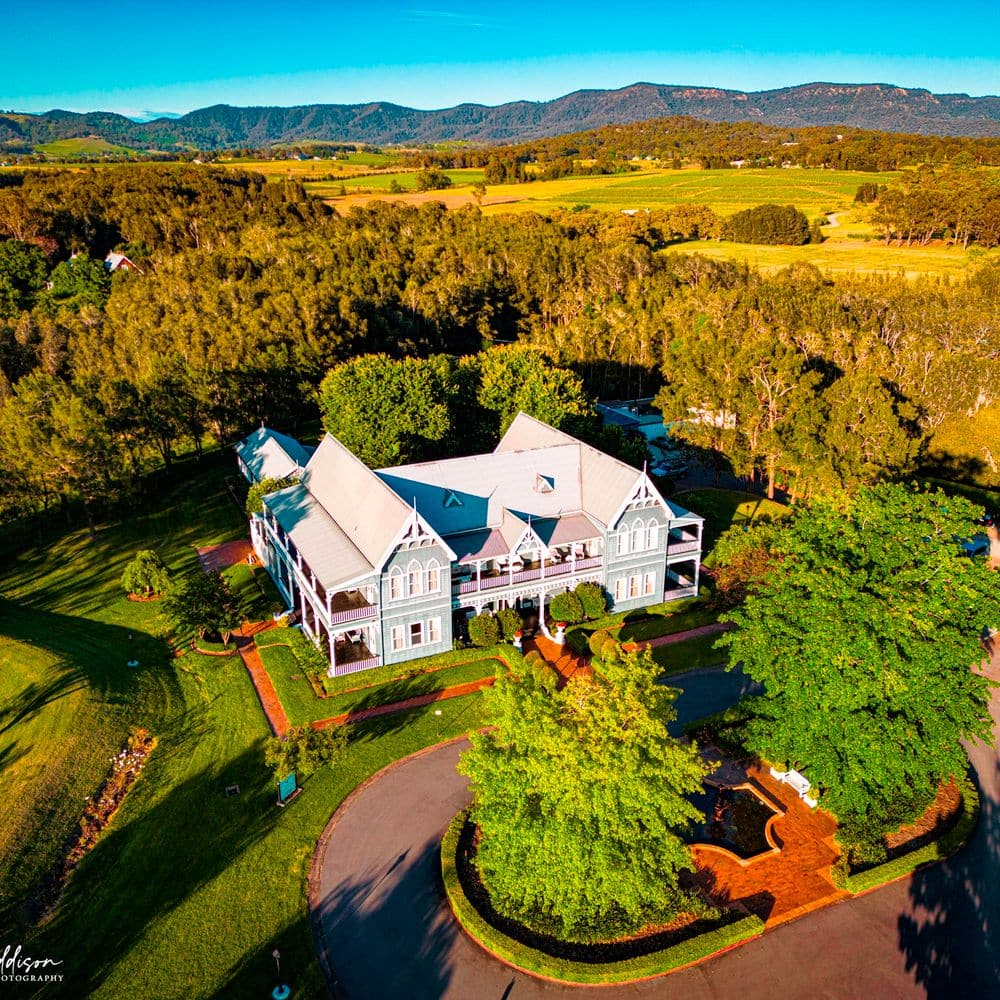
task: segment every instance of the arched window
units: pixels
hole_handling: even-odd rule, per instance
[[[389,592],[390,600],[397,600],[402,599],[404,595],[403,574],[402,570],[398,567],[394,567],[390,572],[389,577]]]
[[[421,564],[416,560],[412,560],[407,567],[408,587],[408,594],[411,596],[417,596],[423,593],[423,570]]]
[[[617,540],[617,555],[623,555],[628,554],[630,550],[630,535],[628,526],[623,524],[618,531]]]
[[[655,518],[651,518],[647,523],[646,540],[646,549],[656,549],[658,545],[658,538],[659,524]]]
[[[631,551],[634,552],[642,551],[644,547],[643,543],[644,527],[642,520],[637,520],[633,523],[631,535]]]
[[[440,589],[440,564],[436,558],[432,558],[427,565],[426,577],[427,581],[426,590],[427,593],[437,593]]]

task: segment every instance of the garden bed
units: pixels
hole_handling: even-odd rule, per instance
[[[213,642],[194,638],[191,642],[191,648],[197,652],[207,656],[226,657],[236,655],[238,651],[236,644],[232,640],[226,643],[218,642]]]
[[[144,768],[156,744],[156,738],[143,729],[138,729],[130,737],[125,747],[112,759],[110,773],[96,794],[87,798],[87,806],[75,832],[67,843],[63,855],[43,879],[28,904],[29,915],[33,922],[41,922],[54,910],[70,877],[85,855],[94,847]]]
[[[949,826],[941,833],[941,817],[930,818],[928,814],[937,814],[939,803],[938,799],[917,823],[903,828],[897,833],[901,836],[912,835],[908,841],[901,842],[896,834],[887,839],[887,843],[896,843],[895,850],[903,852],[881,864],[858,871],[848,872],[835,866],[832,873],[836,885],[854,894],[861,893],[910,874],[922,867],[943,860],[956,852],[971,837],[978,819],[980,803],[978,791],[972,781],[966,776],[958,786],[961,798],[960,807],[956,809]],[[936,835],[935,839],[926,843],[926,837]],[[913,849],[906,850],[916,844],[921,844]]]
[[[647,934],[591,944],[562,941],[532,930],[495,913],[474,867],[474,828],[463,811],[452,821],[441,845],[442,874],[451,909],[467,933],[485,949],[505,961],[525,971],[563,981],[583,984],[622,983],[659,975],[700,960],[760,934],[765,926],[760,918],[728,909],[715,919],[682,918]]]

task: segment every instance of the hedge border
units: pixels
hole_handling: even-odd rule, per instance
[[[834,883],[855,896],[912,874],[919,868],[944,860],[958,851],[970,838],[977,824],[980,810],[980,796],[973,782],[966,776],[961,783],[962,801],[962,812],[953,826],[931,843],[879,865],[855,874],[844,876],[834,872]]]
[[[610,963],[583,963],[555,957],[516,941],[493,927],[481,916],[462,888],[456,860],[459,839],[467,819],[467,811],[461,811],[450,823],[441,845],[441,871],[447,898],[454,917],[473,941],[495,957],[524,972],[547,979],[579,985],[624,984],[657,977],[714,956],[760,935],[764,929],[764,921],[752,914],[724,926],[643,956]]]

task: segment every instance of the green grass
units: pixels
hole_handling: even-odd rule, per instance
[[[35,151],[59,158],[68,159],[84,156],[97,155],[106,153],[124,155],[135,153],[134,149],[113,144],[99,137],[92,137],[82,138],[70,138],[57,140],[36,146]]]
[[[707,488],[682,492],[675,497],[678,503],[705,518],[703,533],[703,565],[710,567],[714,564],[713,549],[720,535],[731,526],[749,524],[756,518],[763,516],[776,517],[786,516],[790,511],[787,506],[750,493],[714,488]]]
[[[270,619],[276,611],[284,608],[285,602],[279,594],[266,570],[259,568],[252,568],[244,563],[238,563],[224,569],[222,575],[227,581],[238,599],[241,612],[246,621],[260,621]]]
[[[553,956],[515,940],[493,927],[483,918],[464,892],[458,873],[456,860],[459,838],[465,822],[465,813],[460,813],[451,823],[441,846],[442,877],[450,906],[458,921],[472,938],[502,959],[522,969],[565,982],[585,984],[621,983],[665,973],[758,935],[764,931],[764,923],[758,916],[750,915],[650,954],[616,962],[586,963]]]
[[[442,690],[448,687],[492,676],[504,665],[487,651],[461,650],[326,680],[340,692],[326,698],[317,698],[292,648],[275,641],[274,634],[283,630],[270,630],[257,636],[259,654],[292,725],[298,725]]]
[[[5,558],[0,587],[0,693],[4,714],[0,739],[0,773],[6,803],[0,822],[5,910],[0,915],[0,940],[23,942],[29,951],[64,960],[65,984],[45,995],[106,997],[251,996],[270,990],[275,945],[297,998],[327,996],[314,951],[306,904],[306,875],[316,840],[336,806],[361,780],[400,756],[481,725],[481,699],[475,694],[355,726],[346,759],[306,780],[304,794],[285,810],[275,808],[273,781],[262,760],[268,726],[240,660],[171,652],[168,627],[158,603],[127,602],[117,583],[123,568],[137,548],[157,548],[174,575],[200,571],[193,546],[225,541],[244,534],[243,517],[222,487],[228,463],[216,457],[151,491],[148,512],[101,528],[92,542],[84,531],[70,532]],[[39,929],[19,927],[15,904],[51,864],[131,726],[147,726],[160,741],[144,772],[97,845],[79,866],[55,915]],[[238,783],[240,795],[227,799],[224,788]],[[136,671],[124,665],[133,654],[141,661]]]
[[[591,621],[571,626],[567,629],[566,639],[571,648],[581,653],[589,652],[588,640],[593,633],[603,629],[608,630],[621,641],[639,641],[687,630],[716,620],[717,615],[704,607],[703,596],[658,604],[636,610],[607,614]]]
[[[416,192],[416,170],[409,170],[354,177],[346,176],[342,182],[347,194],[367,192],[376,193],[388,193],[390,187],[394,181],[407,192]],[[452,181],[453,186],[469,186],[483,181],[483,173],[481,169],[463,168],[443,171]],[[316,182],[307,186],[310,191],[320,197],[335,197],[339,192],[341,181]],[[426,194],[443,194],[452,189],[439,192],[430,191]]]
[[[663,668],[664,676],[706,667],[726,664],[728,660],[727,650],[713,648],[719,638],[718,634],[690,639],[680,642],[653,648],[652,653],[654,661]]]

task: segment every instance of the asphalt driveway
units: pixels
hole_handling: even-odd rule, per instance
[[[470,801],[465,778],[455,772],[455,762],[466,744],[462,741],[423,752],[394,765],[358,791],[332,819],[317,853],[311,905],[320,955],[335,995],[360,1000],[389,998],[477,1000],[576,997],[594,990],[544,982],[514,970],[486,954],[458,929],[442,896],[437,848],[449,820]],[[971,843],[954,858],[923,873],[776,928],[743,947],[689,969],[645,983],[598,989],[601,1000],[647,997],[696,999],[705,998],[931,998],[971,1000],[1000,997],[1000,764],[995,748],[977,744],[969,750],[982,790],[982,817]],[[683,719],[695,718],[733,702],[746,690],[746,681],[738,675],[707,671],[670,679],[685,691],[676,704]],[[993,692],[994,745],[1000,735],[1000,692]],[[1000,680],[1000,652],[990,666],[991,676]]]

